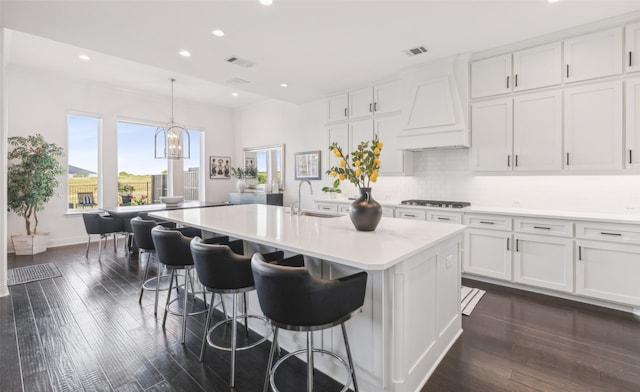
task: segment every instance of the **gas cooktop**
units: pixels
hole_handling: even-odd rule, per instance
[[[427,200],[413,199],[411,200],[407,200],[401,201],[401,205],[425,206],[432,207],[455,208],[463,208],[472,205],[468,202],[445,201]]]

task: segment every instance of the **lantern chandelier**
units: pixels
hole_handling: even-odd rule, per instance
[[[157,159],[190,159],[190,136],[188,131],[181,124],[174,122],[174,102],[173,85],[176,79],[170,77],[171,85],[171,121],[162,127],[158,127],[155,133],[155,137],[154,154]]]

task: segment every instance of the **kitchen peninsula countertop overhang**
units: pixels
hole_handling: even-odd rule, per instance
[[[383,270],[461,233],[465,229],[463,225],[395,219],[382,219],[375,232],[359,232],[354,228],[347,215],[327,218],[321,217],[292,215],[287,208],[265,205],[236,205],[224,207],[153,212],[151,216],[241,239],[258,242],[262,244],[366,270]]]

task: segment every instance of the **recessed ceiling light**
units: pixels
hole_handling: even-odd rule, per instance
[[[264,5],[271,5],[273,2],[273,0],[259,0],[260,3]]]
[[[240,95],[236,92],[232,92],[231,95],[234,97],[236,97]]]
[[[560,1],[558,0],[546,0],[550,3],[554,3]]]
[[[185,57],[190,57],[191,55],[192,54],[188,51],[186,50],[182,50],[178,53],[182,56]]]
[[[221,37],[225,35],[224,31],[223,31],[220,29],[216,29],[212,31],[212,34],[218,37]]]
[[[78,56],[79,59],[85,61],[89,61],[90,59],[91,58],[87,55],[86,55],[83,54]]]
[[[281,83],[280,86],[283,87],[288,87],[288,84],[286,83]]]

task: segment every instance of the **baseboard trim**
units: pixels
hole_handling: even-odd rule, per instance
[[[9,292],[7,283],[6,281],[1,283],[0,284],[0,297],[4,297],[9,295]]]

